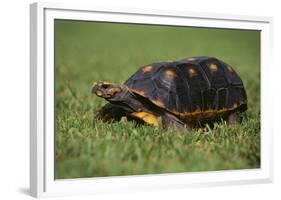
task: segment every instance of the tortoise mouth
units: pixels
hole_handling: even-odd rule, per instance
[[[92,93],[98,96],[99,97],[107,99],[114,97],[116,93],[118,93],[122,91],[122,88],[119,86],[115,84],[107,82],[106,82],[99,81],[94,83],[92,89]]]

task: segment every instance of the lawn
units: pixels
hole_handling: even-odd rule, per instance
[[[56,179],[147,174],[239,169],[260,168],[260,32],[255,31],[159,26],[70,21],[56,20],[55,25],[55,119],[55,175]],[[224,123],[218,123],[212,130],[208,127],[179,134],[173,131],[149,126],[135,126],[134,122],[129,122],[124,118],[119,123],[107,124],[95,119],[95,113],[106,101],[91,94],[91,87],[94,81],[103,80],[119,83],[123,82],[141,66],[160,61],[175,60],[198,55],[207,55],[219,58],[233,66],[244,82],[248,97],[248,110],[243,115],[242,125],[228,126]]]

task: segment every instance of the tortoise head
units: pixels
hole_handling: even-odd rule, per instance
[[[111,100],[118,99],[118,96],[120,96],[120,94],[124,93],[124,88],[121,86],[117,84],[111,83],[109,82],[99,81],[94,83],[92,89],[92,93],[98,96],[99,97],[103,98],[110,101]]]

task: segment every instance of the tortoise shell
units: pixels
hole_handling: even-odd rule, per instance
[[[167,62],[155,63],[142,67],[124,83],[131,91],[146,98],[157,106],[170,112],[182,119],[206,119],[224,115],[225,114],[239,110],[241,113],[247,109],[247,96],[242,81],[232,67],[224,62],[214,57],[200,56],[173,62]]]

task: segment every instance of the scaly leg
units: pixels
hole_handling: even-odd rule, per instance
[[[106,103],[96,114],[96,118],[103,120],[105,122],[113,122],[120,121],[120,120],[124,115],[124,111],[120,108],[110,103]]]
[[[233,112],[235,113],[231,113],[226,119],[227,124],[232,125],[240,124],[241,122],[241,117],[239,113],[240,112]]]
[[[175,116],[171,114],[167,113],[165,113],[162,117],[162,123],[164,128],[170,128],[174,127],[179,131],[187,130],[190,129],[187,125]]]

